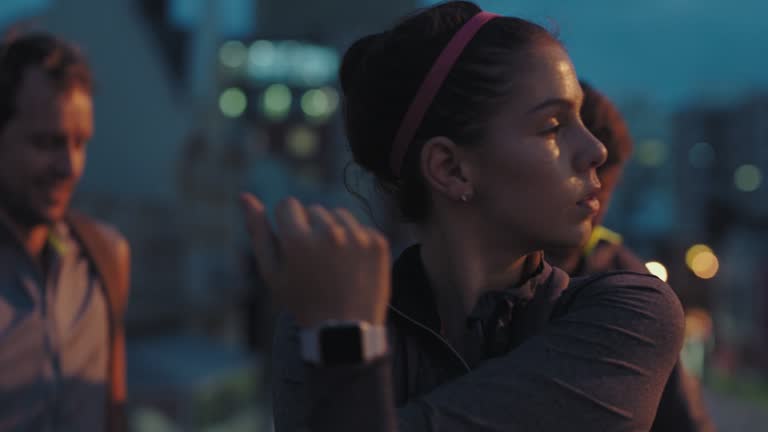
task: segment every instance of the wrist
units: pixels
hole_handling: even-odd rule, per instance
[[[308,329],[325,326],[329,323],[360,322],[373,326],[382,327],[386,326],[386,310],[381,313],[363,314],[341,313],[329,313],[317,314],[311,313],[295,314],[296,321],[301,328]]]
[[[388,345],[386,327],[382,325],[375,325],[365,321],[355,320],[329,320],[310,327],[304,327],[300,332],[300,339],[301,355],[304,361],[317,365],[330,366],[364,364],[386,355],[388,351]]]

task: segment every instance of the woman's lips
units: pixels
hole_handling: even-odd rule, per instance
[[[597,198],[596,194],[591,194],[586,197],[578,202],[577,205],[582,208],[586,210],[591,214],[597,214],[600,209],[600,202]]]

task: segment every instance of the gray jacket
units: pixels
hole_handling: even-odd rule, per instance
[[[368,365],[321,368],[304,365],[299,356],[298,330],[286,316],[278,322],[274,350],[273,399],[276,431],[388,431],[415,432],[438,431],[649,431],[665,384],[676,361],[683,337],[683,312],[675,293],[665,284],[653,276],[622,272],[571,280],[565,273],[542,262],[536,274],[521,286],[489,294],[478,303],[476,324],[468,327],[477,334],[477,346],[482,355],[476,363],[462,358],[439,336],[439,321],[421,264],[418,249],[409,249],[398,259],[393,272],[393,296],[388,323],[392,355]]]

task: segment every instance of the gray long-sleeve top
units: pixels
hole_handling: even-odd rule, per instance
[[[285,317],[278,325],[275,342],[273,387],[276,431],[387,431],[416,432],[439,431],[649,431],[665,384],[677,359],[683,336],[683,312],[677,297],[667,285],[653,276],[620,272],[572,280],[561,271],[543,263],[539,272],[525,284],[489,296],[496,302],[508,301],[514,311],[506,329],[508,350],[497,356],[488,356],[475,364],[464,361],[439,337],[439,321],[417,251],[407,250],[396,263],[393,275],[394,292],[389,323],[391,355],[370,364],[329,368],[310,367],[299,358],[298,329]],[[488,352],[488,341],[477,342]]]

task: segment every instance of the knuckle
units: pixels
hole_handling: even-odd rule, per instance
[[[358,246],[359,246],[364,249],[368,249],[370,248],[373,241],[373,239],[367,233],[363,232],[357,232],[355,236]]]
[[[337,224],[333,223],[328,223],[324,228],[324,233],[334,246],[342,246],[347,243],[348,236],[346,232],[343,227]]]

